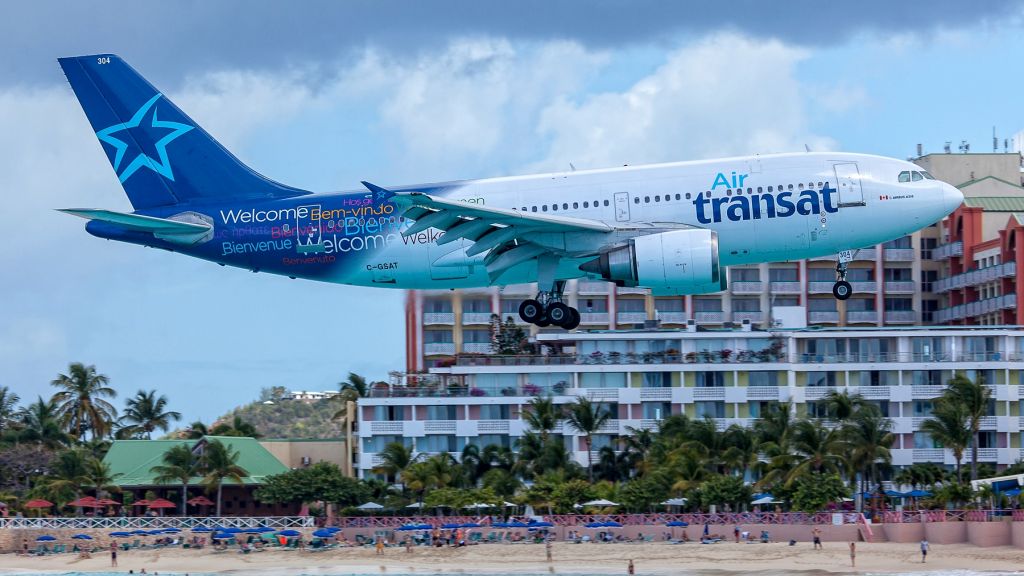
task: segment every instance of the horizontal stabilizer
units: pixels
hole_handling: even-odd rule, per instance
[[[184,244],[194,244],[207,239],[212,233],[213,228],[212,223],[204,222],[198,214],[187,212],[174,217],[179,219],[168,219],[142,215],[118,212],[109,210],[87,209],[62,209],[58,211],[92,220],[99,221],[128,230],[151,233],[157,238]]]

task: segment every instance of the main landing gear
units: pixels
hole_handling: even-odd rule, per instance
[[[581,318],[578,310],[565,304],[561,300],[565,282],[555,282],[555,290],[539,292],[536,298],[523,301],[519,308],[519,315],[523,321],[542,327],[552,325],[571,330],[579,326]]]
[[[841,259],[836,265],[837,280],[833,287],[832,291],[834,296],[837,300],[844,301],[851,297],[852,291],[852,285],[846,280],[847,270],[847,262],[845,262]]]

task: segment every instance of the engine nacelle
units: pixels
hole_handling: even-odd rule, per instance
[[[621,287],[646,287],[660,295],[679,295],[717,292],[726,289],[726,276],[720,268],[717,233],[704,229],[684,229],[639,236],[630,239],[627,245],[618,247],[601,254],[597,259],[581,265],[580,270],[597,274]]]

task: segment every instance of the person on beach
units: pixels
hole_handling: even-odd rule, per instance
[[[115,542],[111,542],[110,547],[111,567],[118,567],[117,558],[117,545]]]
[[[735,542],[738,543],[740,542],[740,535],[741,531],[739,525],[735,525],[734,528],[734,534]]]
[[[546,559],[549,563],[553,561],[552,552],[552,543],[550,538],[548,538],[545,543]]]
[[[634,576],[635,574],[635,568],[634,563],[632,559],[629,559],[628,564],[627,570],[628,576]]]
[[[408,536],[405,539],[405,547],[406,553],[412,554],[411,553],[413,552],[412,543],[412,538]]]
[[[929,549],[929,544],[926,538],[920,542],[920,547],[922,558],[922,563],[926,563],[926,559]]]
[[[375,546],[377,555],[384,555],[384,542],[382,537],[377,537]]]
[[[849,544],[851,564],[851,567],[855,567],[856,547],[855,542],[850,542]]]
[[[821,542],[821,533],[820,528],[816,527],[812,529],[813,544],[813,548],[816,550],[824,549]]]
[[[29,555],[29,544],[27,539],[23,539],[22,546],[22,555],[27,556]]]

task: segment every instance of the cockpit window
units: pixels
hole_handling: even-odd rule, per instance
[[[931,175],[931,174],[926,171],[922,171],[921,173],[925,179],[934,180],[936,179]]]
[[[912,180],[916,182],[917,181],[919,181],[923,179],[923,177],[921,173],[917,171],[913,171],[912,174]]]
[[[906,182],[910,182],[911,180],[910,172],[908,171],[904,171],[899,173],[898,177],[898,181],[902,183]]]

